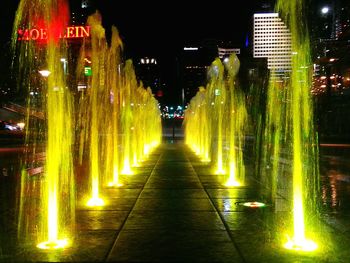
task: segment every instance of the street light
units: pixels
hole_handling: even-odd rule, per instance
[[[322,8],[321,11],[322,14],[327,14],[329,11],[329,7],[326,6]]]

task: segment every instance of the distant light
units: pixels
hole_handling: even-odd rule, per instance
[[[48,70],[40,70],[39,72],[43,77],[47,77],[52,73]]]
[[[66,59],[65,58],[61,58],[60,61],[62,62],[66,62]]]
[[[225,57],[223,61],[224,63],[228,63],[229,62],[229,58],[227,57]]]
[[[17,125],[21,130],[25,127],[25,123],[21,122],[19,123],[17,123]]]
[[[184,47],[184,50],[187,51],[192,51],[197,50],[200,48],[196,47]]]
[[[321,9],[322,14],[327,14],[329,11],[329,7],[326,6]]]
[[[145,61],[142,57],[141,62],[143,65],[145,62]]]
[[[334,58],[331,58],[330,57],[329,62],[333,62],[337,59]]]

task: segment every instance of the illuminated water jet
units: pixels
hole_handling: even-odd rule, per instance
[[[80,56],[80,67],[77,71],[80,79],[85,77],[80,75],[88,54],[91,61],[92,75],[89,79],[89,84],[92,88],[82,95],[87,97],[80,105],[81,112],[83,112],[80,123],[89,123],[81,130],[80,141],[80,156],[88,156],[90,165],[91,191],[91,201],[89,205],[101,205],[99,193],[103,186],[114,187],[119,187],[128,181],[125,176],[134,174],[131,167],[138,167],[141,161],[145,160],[152,149],[160,143],[161,137],[161,124],[158,104],[149,88],[145,89],[137,80],[131,59],[123,62],[121,54],[123,45],[116,28],[112,26],[112,34],[110,44],[106,41],[105,31],[102,25],[102,18],[98,12],[87,18],[91,29],[91,43],[84,43]],[[84,111],[88,106],[92,109]],[[88,137],[86,130],[90,131]],[[102,120],[99,116],[105,116]]]
[[[214,173],[220,175],[225,175],[224,185],[229,186],[239,186],[243,184],[245,173],[242,149],[244,142],[244,133],[246,126],[247,113],[245,107],[245,100],[243,92],[236,86],[236,76],[240,67],[240,63],[236,55],[234,53],[222,63],[220,59],[216,59],[212,64],[208,72],[210,78],[206,88],[200,87],[199,91],[191,101],[185,115],[185,136],[186,142],[200,158],[204,162],[211,162],[215,166]]]
[[[67,85],[66,77],[60,59],[66,57],[67,49],[66,41],[58,36],[63,32],[69,19],[67,2],[63,0],[46,1],[38,0],[33,1],[21,0],[16,13],[14,25],[13,47],[18,53],[18,59],[19,77],[21,85],[28,87],[28,94],[34,94],[38,96],[34,99],[28,97],[27,101],[28,109],[26,131],[26,138],[27,152],[36,154],[38,143],[42,142],[40,138],[45,138],[45,152],[43,176],[38,179],[40,185],[37,194],[41,195],[40,201],[28,201],[29,196],[25,196],[32,186],[28,174],[23,171],[21,183],[19,234],[30,229],[24,229],[34,223],[38,228],[37,241],[49,240],[38,245],[39,248],[50,249],[62,248],[69,243],[65,237],[73,231],[74,213],[74,184],[72,151],[73,139],[73,101]],[[16,35],[22,27],[29,28],[41,25],[47,29],[45,42],[30,40],[25,41]],[[29,108],[41,110],[45,115],[43,119],[33,121]],[[29,222],[32,211],[40,211],[35,222]],[[24,169],[33,164],[32,157],[27,156]],[[32,74],[32,72],[40,72],[42,79],[38,81],[38,76]],[[44,125],[37,125],[40,120]],[[22,205],[22,202],[30,205],[28,206]],[[44,130],[37,127],[44,126]],[[38,68],[46,68],[39,71]],[[30,233],[24,233],[25,237]]]
[[[283,77],[278,79],[276,69],[272,69],[267,98],[267,110],[264,139],[265,143],[263,162],[263,167],[269,167],[266,170],[265,183],[271,190],[271,201],[275,202],[278,191],[278,181],[285,180],[281,158],[291,157],[291,172],[292,178],[291,183],[292,189],[291,198],[293,209],[293,238],[289,239],[285,247],[291,249],[309,251],[316,249],[317,245],[306,238],[306,227],[312,224],[311,220],[318,212],[316,198],[317,200],[319,181],[317,137],[313,121],[313,107],[311,95],[312,79],[312,65],[310,55],[309,37],[304,17],[304,0],[283,1],[279,0],[276,5],[276,10],[280,15],[290,32],[291,42],[291,70],[286,70]]]

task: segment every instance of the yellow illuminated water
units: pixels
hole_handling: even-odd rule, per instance
[[[315,216],[317,212],[315,199],[318,191],[318,158],[317,137],[313,123],[313,107],[311,95],[312,66],[310,55],[309,39],[305,19],[304,1],[300,0],[283,1],[279,0],[276,5],[276,10],[280,15],[290,31],[292,42],[292,51],[291,58],[292,64],[291,71],[285,73],[285,78],[280,80],[276,79],[270,79],[268,95],[265,137],[266,141],[264,159],[271,170],[269,184],[272,190],[272,196],[275,196],[278,190],[277,183],[281,175],[280,160],[290,153],[292,158],[292,173],[293,231],[293,235],[284,246],[289,249],[310,251],[317,248],[316,244],[306,238],[307,226],[310,226],[311,219],[310,215]]]
[[[98,12],[88,18],[88,23],[91,27],[91,43],[84,43],[80,56],[80,61],[83,65],[86,55],[91,59],[92,75],[88,79],[90,88],[81,95],[80,111],[83,112],[80,123],[89,123],[80,130],[80,157],[84,158],[84,151],[89,151],[91,187],[90,199],[87,205],[92,206],[104,205],[99,191],[105,186],[118,187],[124,184],[125,175],[133,175],[132,167],[137,167],[145,159],[152,149],[160,143],[161,137],[161,128],[160,113],[157,102],[154,98],[150,89],[146,89],[136,78],[132,60],[122,61],[121,54],[123,45],[116,28],[112,26],[112,37],[109,45],[106,40],[105,30],[102,26],[102,18]],[[86,106],[90,107],[89,111],[83,111]],[[79,67],[78,76],[82,71],[82,66]],[[90,131],[87,137],[86,128]]]
[[[245,172],[242,149],[244,144],[244,133],[246,126],[247,113],[245,107],[245,99],[243,94],[236,85],[236,77],[240,64],[237,56],[233,54],[223,63],[219,58],[213,62],[208,72],[210,77],[206,88],[200,87],[198,93],[191,101],[185,115],[185,139],[187,144],[198,154],[202,161],[206,162],[210,161],[215,168],[215,173],[225,175],[224,184],[228,186],[238,186],[244,183],[244,176]]]
[[[244,95],[235,85],[235,78],[237,73],[239,69],[240,63],[236,55],[231,55],[228,60],[224,64],[228,73],[227,81],[229,89],[228,108],[229,125],[226,129],[227,136],[228,140],[229,149],[228,158],[228,171],[229,169],[228,178],[225,185],[229,186],[238,186],[244,184],[245,169],[242,150],[244,143],[244,132],[246,128],[247,114],[245,106],[245,99]]]
[[[117,30],[115,27],[112,27],[111,47],[109,52],[107,67],[109,73],[108,82],[108,86],[111,87],[111,104],[112,102],[111,109],[110,131],[111,136],[109,136],[110,141],[108,141],[106,146],[107,152],[107,157],[110,157],[111,166],[105,166],[112,172],[112,176],[108,183],[109,186],[123,186],[120,178],[119,163],[119,151],[118,147],[119,139],[119,132],[120,128],[119,119],[120,108],[119,97],[119,90],[121,86],[121,80],[120,67],[121,61],[120,54],[122,46],[122,43]]]
[[[58,36],[68,24],[68,6],[66,1],[46,1],[40,0],[32,1],[22,0],[19,4],[14,23],[13,42],[14,49],[17,53],[17,61],[19,68],[19,76],[21,87],[28,87],[28,93],[32,93],[27,100],[28,108],[34,108],[44,113],[43,120],[32,120],[28,109],[26,137],[27,152],[35,156],[26,159],[25,168],[38,168],[37,165],[43,165],[42,176],[36,174],[34,179],[23,170],[21,185],[19,234],[30,229],[29,225],[34,224],[39,227],[36,238],[40,243],[38,248],[61,248],[68,243],[67,236],[71,233],[74,220],[74,204],[75,200],[72,151],[73,139],[73,119],[74,113],[72,98],[67,83],[61,59],[67,57],[67,44]],[[34,28],[37,27],[47,28],[47,41],[16,41],[17,37],[16,30],[20,28]],[[45,163],[41,164],[36,156],[40,148],[45,154]],[[31,194],[40,195],[40,199],[28,200]],[[49,76],[39,75],[41,69],[48,71]],[[34,213],[38,213],[34,222],[31,221]],[[37,181],[38,187],[32,184],[31,180]],[[32,188],[37,190],[29,194]],[[39,210],[32,209],[34,207]]]
[[[224,83],[224,67],[220,59],[216,59],[212,64],[210,71],[211,75],[211,79],[210,80],[208,89],[210,94],[214,94],[213,99],[213,104],[214,102],[213,108],[214,116],[212,116],[214,122],[214,126],[213,131],[217,131],[216,136],[216,142],[217,148],[216,155],[216,167],[215,174],[225,174],[223,159],[223,142],[224,122],[223,122],[227,97],[226,90]]]
[[[100,181],[101,151],[100,142],[101,140],[99,134],[102,128],[101,116],[105,114],[106,93],[109,93],[109,87],[107,87],[105,76],[105,63],[108,45],[105,36],[105,31],[102,25],[101,17],[97,12],[95,14],[89,17],[87,23],[91,28],[91,55],[92,69],[93,73],[90,80],[91,81],[90,96],[90,129],[90,168],[91,190],[91,197],[86,205],[91,206],[102,206],[104,203],[100,196]]]
[[[89,176],[78,174],[81,178],[90,180],[88,206],[104,206],[100,191],[105,186],[121,186],[123,183],[120,174],[132,174],[131,166],[139,166],[161,141],[161,123],[158,103],[149,88],[145,88],[136,78],[134,69],[131,61],[122,61],[121,56],[122,44],[116,28],[112,27],[111,45],[107,44],[101,16],[97,13],[89,17],[87,23],[91,28],[91,39],[84,39],[76,70],[78,81],[84,80],[87,85],[86,91],[81,92],[78,101],[78,120],[74,120],[74,105],[70,90],[74,88],[69,86],[67,79],[67,65],[62,63],[63,58],[68,60],[69,56],[66,40],[58,36],[68,24],[68,7],[66,1],[22,0],[18,8],[13,28],[47,28],[47,41],[29,41],[17,42],[17,33],[14,29],[13,44],[19,70],[18,78],[21,86],[27,87],[28,99],[28,114],[26,122],[26,143],[27,147],[25,165],[21,175],[20,204],[18,234],[40,242],[37,247],[43,249],[56,249],[65,247],[71,243],[70,237],[74,224],[75,198],[75,185],[73,173],[74,131],[77,131],[78,160],[80,165],[88,166]],[[93,74],[89,76],[82,76],[85,61],[89,61]],[[42,113],[42,119],[34,118],[29,114],[32,108]],[[38,73],[43,70],[49,71],[50,75],[42,76]]]

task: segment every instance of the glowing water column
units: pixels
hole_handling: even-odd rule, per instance
[[[91,197],[86,205],[91,206],[100,206],[104,205],[104,201],[100,197],[99,190],[100,192],[100,167],[101,163],[100,156],[101,152],[100,147],[100,140],[99,136],[101,116],[104,110],[101,98],[103,98],[106,92],[105,65],[106,67],[105,60],[107,45],[105,37],[105,31],[101,24],[101,19],[100,14],[96,13],[88,18],[88,23],[91,27],[91,52],[92,70],[93,72],[91,80],[90,101],[91,113],[90,118],[90,166],[91,188]]]
[[[106,149],[107,147],[107,157],[110,157],[112,163],[111,168],[112,174],[112,178],[107,185],[112,186],[121,186],[123,185],[120,179],[119,162],[120,157],[119,150],[119,141],[120,121],[119,117],[120,113],[120,89],[122,84],[121,67],[121,62],[120,55],[122,44],[119,34],[116,28],[112,27],[111,47],[108,56],[107,70],[108,74],[108,87],[111,87],[111,104],[112,109],[110,115],[112,119],[110,120],[111,130],[111,134],[110,138],[111,142],[107,142]],[[105,168],[109,168],[108,164]]]
[[[224,168],[223,153],[223,144],[224,122],[224,118],[226,102],[226,90],[224,80],[224,67],[221,62],[220,59],[216,59],[212,64],[209,70],[209,73],[211,77],[209,82],[208,91],[209,95],[212,100],[212,111],[210,115],[212,119],[213,131],[217,131],[215,140],[217,145],[216,149],[216,153],[212,153],[217,156],[212,160],[216,160],[216,174],[225,174]]]
[[[294,234],[293,238],[288,241],[285,247],[289,249],[311,251],[316,249],[317,245],[312,241],[305,238],[305,204],[304,199],[307,192],[309,198],[313,193],[309,192],[315,190],[315,179],[318,175],[317,167],[318,157],[315,147],[317,147],[315,131],[313,123],[313,110],[311,96],[312,65],[310,55],[309,39],[304,17],[303,0],[295,0],[285,1],[279,0],[276,7],[286,22],[291,32],[292,40],[292,71],[290,77],[290,81],[287,82],[287,95],[291,102],[287,106],[287,112],[290,114],[289,121],[291,128],[293,159],[293,208]],[[307,181],[311,181],[313,185],[306,185]]]
[[[230,57],[225,59],[224,62],[227,74],[227,78],[225,82],[227,86],[227,103],[228,108],[226,117],[229,121],[229,125],[227,125],[226,130],[228,141],[229,149],[227,165],[228,167],[228,178],[226,182],[226,186],[238,186],[244,184],[245,169],[243,157],[244,132],[246,127],[247,114],[245,106],[245,99],[244,95],[235,82],[235,79],[239,69],[240,63],[236,55],[232,54]]]
[[[66,27],[69,17],[67,1],[61,0],[54,0],[50,1],[36,0],[32,1],[22,0],[19,5],[14,22],[14,43],[18,39],[16,33],[17,29],[40,27],[47,28],[46,39],[39,42],[33,39],[15,43],[16,49],[18,51],[21,85],[30,89],[39,83],[34,81],[33,72],[39,71],[45,79],[41,81],[43,87],[36,86],[38,97],[35,104],[28,98],[28,104],[42,110],[45,115],[43,121],[46,125],[46,131],[38,130],[26,137],[39,137],[42,133],[46,133],[45,154],[44,174],[40,182],[42,189],[37,189],[42,195],[40,199],[41,205],[39,209],[41,214],[35,218],[42,222],[37,222],[40,243],[37,247],[43,249],[51,249],[62,248],[68,244],[67,234],[71,230],[70,226],[74,218],[74,181],[72,159],[73,131],[72,118],[73,114],[72,99],[66,81],[61,59],[67,57],[67,46],[64,40],[59,37]],[[34,127],[30,127],[29,113],[27,119],[27,134],[31,134]],[[26,196],[21,196],[21,201],[26,199]],[[30,214],[20,216],[30,218]],[[21,176],[28,176],[25,172]],[[26,144],[28,148],[32,144]],[[22,183],[28,183],[24,179]],[[31,149],[35,153],[36,149]],[[41,67],[36,70],[35,67]],[[42,242],[45,238],[47,241]]]
[[[209,74],[210,78],[206,89],[200,87],[199,91],[191,101],[185,115],[185,128],[186,143],[200,156],[202,161],[208,161],[212,160],[216,168],[215,174],[227,174],[225,184],[228,186],[239,186],[244,180],[244,165],[242,149],[244,142],[244,132],[246,125],[247,113],[245,107],[245,98],[243,93],[235,83],[236,76],[239,69],[240,63],[236,55],[232,54],[230,57],[225,59],[223,63],[218,58],[214,61],[209,69]]]

